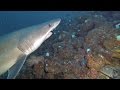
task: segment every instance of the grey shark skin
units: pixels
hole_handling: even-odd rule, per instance
[[[52,35],[52,34],[51,30],[52,31],[58,26],[61,20],[62,19],[54,19],[56,20],[52,20],[39,25],[35,25],[30,27],[19,30],[6,35],[0,37],[0,75],[1,75],[8,71],[8,75],[7,79],[15,79],[15,78],[19,72],[23,65],[28,55],[30,54],[40,47],[41,44]]]

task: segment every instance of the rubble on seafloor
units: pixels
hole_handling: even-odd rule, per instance
[[[117,28],[114,26],[120,22],[116,20],[120,18],[119,16],[120,12],[93,12],[89,15],[88,15],[77,17],[71,20],[67,23],[63,20],[60,25],[51,37],[42,44],[38,50],[37,50],[28,57],[22,69],[17,77],[17,79],[120,79],[120,43],[119,39],[115,38],[119,35],[120,35],[120,31],[117,25]]]

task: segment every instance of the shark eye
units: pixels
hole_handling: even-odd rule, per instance
[[[50,27],[53,25],[49,24],[49,28]]]

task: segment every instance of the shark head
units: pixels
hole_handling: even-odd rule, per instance
[[[28,55],[34,51],[47,39],[52,35],[52,31],[58,26],[61,21],[61,19],[56,19],[49,21],[39,25],[36,25],[25,29],[23,30],[27,32],[22,33],[22,34],[19,40],[18,49],[20,50],[27,55]]]
[[[12,32],[6,35],[1,37],[0,40],[0,75],[1,75],[7,71],[8,69],[8,74],[7,79],[11,79],[15,78],[21,69],[28,55],[35,51],[38,47],[40,47],[41,44],[52,35],[52,31],[58,26],[61,20],[60,19],[56,19],[54,20],[53,20],[46,22],[42,24],[31,26],[27,28],[21,29],[14,32]]]

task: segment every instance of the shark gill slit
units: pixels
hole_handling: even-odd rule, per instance
[[[26,54],[28,54],[28,53],[33,51],[32,47],[33,47],[32,41],[33,43],[34,41],[32,38],[30,42],[30,40],[26,40],[22,41],[23,42],[19,44],[18,47],[19,50]]]

